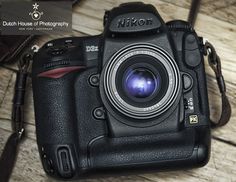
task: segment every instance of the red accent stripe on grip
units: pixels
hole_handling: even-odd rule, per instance
[[[86,67],[84,66],[71,66],[73,67],[68,67],[58,68],[46,71],[39,74],[38,73],[38,77],[44,77],[56,79],[56,78],[60,78],[69,73],[73,71],[80,70],[80,69],[84,69]]]

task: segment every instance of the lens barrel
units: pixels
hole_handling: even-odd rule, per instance
[[[148,44],[134,44],[136,45],[131,45],[122,49],[112,56],[104,68],[102,82],[106,97],[112,106],[121,113],[129,117],[139,119],[148,119],[160,115],[173,105],[180,91],[180,74],[176,63],[172,57],[163,49],[154,45]]]

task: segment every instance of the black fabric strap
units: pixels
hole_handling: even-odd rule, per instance
[[[218,56],[214,47],[211,43],[207,42],[205,44],[205,53],[208,54],[208,62],[210,66],[214,72],[216,77],[218,87],[221,94],[221,114],[220,118],[216,121],[211,121],[211,127],[214,128],[220,127],[226,125],[230,119],[231,115],[231,106],[228,98],[226,94],[226,87],[223,75],[222,74],[221,65],[221,61],[219,56]]]
[[[31,54],[26,54],[19,62],[19,70],[17,74],[13,103],[12,116],[12,120],[13,132],[6,143],[5,147],[0,158],[0,181],[3,182],[8,182],[13,169],[17,157],[18,149],[20,141],[22,141],[24,132],[24,103],[26,84],[28,74],[28,70],[30,62],[32,58]]]
[[[16,161],[18,145],[20,140],[18,136],[18,133],[14,132],[8,139],[5,145],[5,147],[2,153],[0,160],[0,181],[4,182],[8,182],[9,179],[11,174],[14,167],[15,161]]]

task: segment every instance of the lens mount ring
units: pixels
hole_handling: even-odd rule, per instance
[[[112,56],[106,65],[104,70],[103,82],[103,86],[106,96],[113,107],[126,116],[138,119],[147,119],[155,117],[162,114],[164,112],[174,103],[180,91],[180,75],[178,67],[173,58],[163,49],[157,46],[150,44],[133,44],[122,49]],[[167,72],[169,80],[169,85],[165,95],[162,99],[153,105],[146,107],[137,107],[126,102],[120,95],[117,88],[116,81],[117,72],[120,66],[130,58],[137,55],[146,55],[155,58],[155,60],[160,62],[165,68]]]

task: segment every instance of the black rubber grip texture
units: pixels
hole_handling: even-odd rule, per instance
[[[34,100],[35,109],[36,127],[37,137],[38,143],[50,143],[54,144],[56,143],[60,144],[69,143],[75,143],[75,138],[76,132],[74,132],[75,127],[77,122],[76,118],[74,92],[74,84],[73,80],[77,72],[74,72],[57,79],[46,78],[34,76],[33,78]]]

